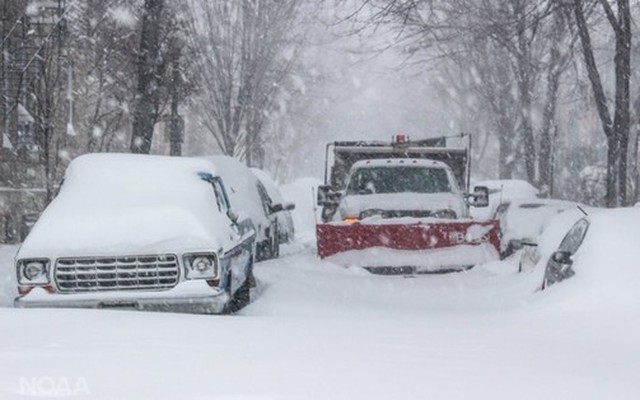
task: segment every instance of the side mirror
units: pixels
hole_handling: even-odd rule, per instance
[[[239,215],[230,209],[227,212],[228,219],[229,218],[232,222],[233,224],[237,224],[239,217]]]
[[[484,186],[475,186],[473,192],[468,196],[471,198],[470,205],[480,208],[489,207],[489,191],[488,187]]]
[[[287,211],[291,211],[295,209],[295,203],[290,203],[284,203],[284,210]]]
[[[570,252],[566,251],[556,251],[551,255],[551,259],[555,262],[562,265],[569,265],[569,266],[573,264],[573,260],[571,258],[572,254]]]
[[[524,239],[513,239],[509,241],[509,245],[513,248],[517,250],[521,249],[525,247],[537,247],[538,245],[534,240],[526,238],[522,238]]]
[[[341,196],[340,192],[333,191],[330,185],[322,185],[318,187],[317,198],[317,204],[321,206],[325,206],[334,205],[338,204]]]
[[[513,251],[517,251],[523,249],[524,247],[523,241],[519,239],[511,239],[508,244],[508,248],[512,250]]]
[[[283,211],[284,209],[284,207],[282,203],[277,203],[269,206],[269,210],[271,214]]]

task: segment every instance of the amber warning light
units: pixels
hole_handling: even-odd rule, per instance
[[[395,135],[395,143],[398,144],[402,144],[408,141],[408,137],[404,134],[400,133]]]

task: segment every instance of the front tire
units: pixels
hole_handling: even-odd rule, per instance
[[[280,238],[279,233],[277,227],[273,238],[273,242],[271,252],[271,258],[275,259],[279,258],[280,252]]]
[[[250,303],[250,290],[251,286],[248,277],[246,278],[241,287],[238,288],[231,298],[228,304],[229,313],[233,314],[239,311]]]
[[[243,283],[230,298],[225,306],[223,313],[226,314],[234,314],[251,303],[251,287],[255,286],[255,278],[253,274],[253,259],[251,258],[245,279]],[[229,281],[227,288],[227,292],[230,293],[231,289],[231,272],[229,272]]]

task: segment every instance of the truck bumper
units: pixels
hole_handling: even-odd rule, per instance
[[[453,272],[466,270],[476,265],[499,260],[499,254],[489,242],[476,245],[461,245],[444,248],[413,250],[402,250],[383,247],[376,247],[360,250],[352,250],[343,252],[330,256],[324,260],[347,267],[358,267],[363,268],[372,273],[386,275],[406,275]]]
[[[176,288],[164,291],[150,292],[121,291],[71,294],[49,293],[40,288],[35,288],[29,293],[14,300],[14,307],[19,308],[78,308],[101,309],[114,309],[169,312],[216,314],[223,312],[225,306],[229,299],[228,293],[218,288],[209,287],[205,282],[201,282],[205,287],[187,290],[180,290]]]

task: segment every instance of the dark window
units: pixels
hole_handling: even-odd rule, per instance
[[[347,190],[347,194],[358,195],[381,193],[403,193],[407,192],[416,193],[436,193],[449,192],[452,190],[446,169],[440,168],[408,167],[372,167],[370,168],[360,168],[354,171],[351,177]]]
[[[221,212],[226,213],[230,208],[229,202],[222,182],[219,178],[215,178],[212,182],[216,196],[216,201]]]
[[[265,214],[265,215],[269,215],[272,203],[272,201],[267,192],[266,189],[262,183],[258,181],[257,186],[257,188],[261,201]]]
[[[559,246],[559,250],[563,251],[567,251],[574,255],[582,243],[589,227],[589,222],[585,219],[581,219],[570,229],[563,239]]]

